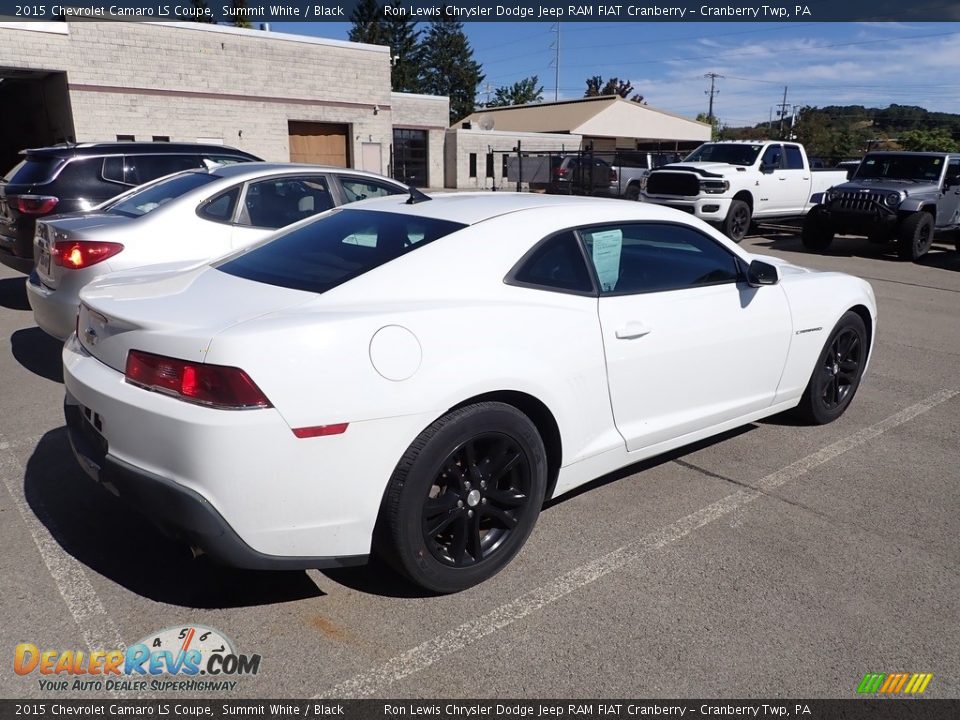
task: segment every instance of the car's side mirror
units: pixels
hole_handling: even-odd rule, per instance
[[[771,174],[775,171],[775,166],[771,164],[761,163],[759,169],[760,172],[764,174]]]
[[[960,185],[960,175],[951,175],[946,177],[944,182],[944,186],[948,188],[953,187]]]
[[[777,269],[774,265],[758,260],[753,260],[748,267],[746,275],[748,284],[752,287],[758,287],[766,285],[774,285],[778,283],[779,279],[779,275]]]

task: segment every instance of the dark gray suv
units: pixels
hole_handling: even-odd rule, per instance
[[[187,143],[153,142],[105,142],[55,146],[22,151],[23,158],[0,183],[0,263],[27,274],[33,270],[33,244],[36,220],[47,215],[87,210],[138,185],[178,171],[224,164],[260,160],[256,156],[228,146]]]
[[[818,252],[826,251],[836,234],[866,236],[871,242],[884,243],[895,240],[900,257],[916,261],[930,250],[935,232],[952,232],[954,241],[960,250],[960,154],[936,152],[874,152],[866,155],[849,181],[831,188],[826,193],[814,195],[812,202],[817,203],[808,213],[804,221],[802,240],[807,249]]]

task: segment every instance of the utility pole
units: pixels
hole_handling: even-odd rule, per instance
[[[490,96],[493,90],[493,89],[489,83],[486,83],[482,91],[486,97],[484,107],[489,106],[490,100]]]
[[[714,114],[713,110],[714,106],[714,96],[720,92],[714,88],[716,79],[725,77],[715,72],[709,72],[704,75],[704,77],[710,79],[710,87],[709,91],[703,91],[709,96],[708,120],[712,126],[714,119]]]
[[[784,118],[785,120],[788,105],[786,100],[788,87],[784,87],[783,99],[781,103],[778,107],[780,108],[779,113],[780,122],[779,123],[779,139],[783,139],[783,134]]]
[[[555,52],[554,58],[551,63],[555,70],[555,95],[554,100],[558,101],[559,89],[560,59],[560,22],[555,22],[550,31],[555,33],[555,38],[549,47]]]

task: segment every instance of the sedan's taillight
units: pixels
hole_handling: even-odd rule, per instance
[[[56,206],[59,202],[59,198],[52,196],[28,195],[17,196],[16,205],[19,212],[25,214],[30,214],[41,215],[50,213]]]
[[[54,264],[71,269],[82,269],[99,263],[121,252],[125,247],[119,243],[88,241],[56,241],[51,249],[51,257]]]
[[[125,368],[125,378],[127,382],[152,390],[175,396],[183,400],[225,409],[247,409],[272,407],[271,403],[248,375],[239,368],[191,362],[130,349]]]

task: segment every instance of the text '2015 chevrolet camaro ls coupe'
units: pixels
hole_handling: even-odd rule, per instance
[[[514,557],[531,532],[543,502],[617,468],[791,408],[812,423],[830,423],[847,409],[866,368],[875,333],[876,305],[869,283],[851,276],[807,270],[746,252],[694,217],[668,208],[600,199],[492,193],[380,198],[341,208],[291,226],[252,248],[187,272],[119,273],[83,289],[76,333],[63,349],[67,421],[74,450],[87,473],[157,522],[223,562],[247,568],[304,568],[359,564],[376,551],[423,588],[438,592],[458,591],[491,577]]]

